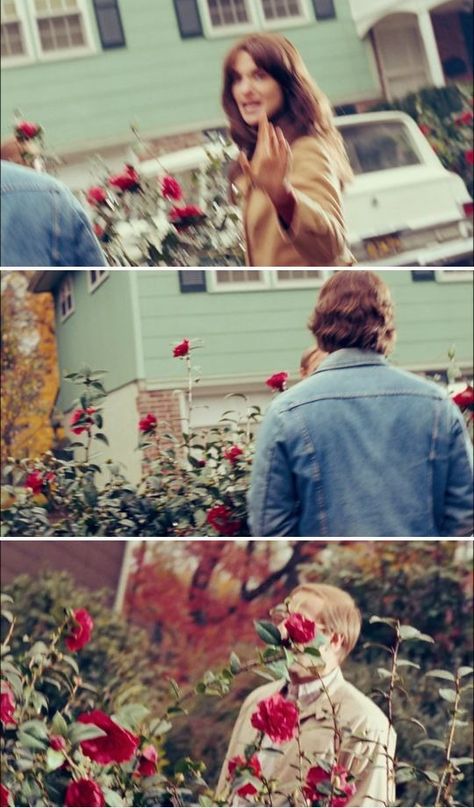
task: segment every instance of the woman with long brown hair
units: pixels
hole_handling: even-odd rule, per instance
[[[347,266],[354,262],[347,245],[341,203],[341,190],[352,175],[342,139],[334,124],[329,101],[313,81],[296,48],[280,34],[259,33],[243,38],[231,49],[224,63],[223,107],[229,120],[231,136],[240,150],[239,159],[230,178],[242,199],[248,264],[255,266]]]

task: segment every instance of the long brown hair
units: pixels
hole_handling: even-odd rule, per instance
[[[284,100],[284,107],[272,121],[280,126],[290,144],[297,138],[306,135],[319,137],[329,147],[341,185],[351,179],[352,173],[342,138],[334,123],[331,107],[327,97],[315,83],[296,48],[283,35],[272,33],[255,33],[243,38],[235,44],[226,57],[223,69],[224,76],[222,98],[223,108],[229,120],[231,137],[238,146],[251,158],[255,148],[257,137],[257,129],[245,123],[234,99],[232,89],[236,77],[235,68],[235,61],[239,52],[246,51],[258,67],[264,70],[276,80],[282,89]]]

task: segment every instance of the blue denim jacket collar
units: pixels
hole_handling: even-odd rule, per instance
[[[381,354],[374,351],[363,350],[358,348],[343,348],[332,353],[322,361],[321,365],[316,369],[312,375],[328,370],[353,367],[359,366],[388,365],[388,360]]]

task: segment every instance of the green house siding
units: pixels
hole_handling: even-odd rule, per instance
[[[133,140],[129,125],[136,124],[144,135],[153,136],[207,127],[224,122],[220,104],[221,65],[223,57],[236,36],[225,37],[181,39],[172,0],[120,0],[120,7],[126,42],[126,47],[103,51],[101,47],[91,0],[87,0],[96,52],[82,57],[73,57],[6,68],[2,72],[2,90],[1,111],[3,135],[10,133],[14,110],[20,109],[24,118],[42,123],[46,132],[48,146],[53,150],[70,151]],[[319,22],[315,20],[280,31],[290,38],[301,52],[311,72],[335,104],[379,95],[379,90],[369,46],[358,39],[347,0],[336,0],[337,19]]]
[[[56,308],[58,359],[61,377],[68,372],[77,371],[82,364],[97,370],[102,369],[109,371],[103,381],[107,391],[112,391],[136,379],[140,372],[140,360],[137,354],[137,343],[136,332],[138,321],[134,316],[133,298],[134,294],[133,279],[129,271],[113,270],[107,279],[91,293],[88,288],[87,271],[73,270],[70,274],[73,280],[75,311],[62,323],[59,318],[58,299],[56,294]],[[77,396],[79,388],[69,382],[62,382],[58,407],[67,411]]]
[[[242,376],[255,378],[284,368],[296,375],[301,351],[311,343],[312,338],[305,326],[317,297],[317,288],[293,289],[278,289],[220,293],[181,293],[176,270],[163,270],[158,272],[137,271],[145,377],[155,382],[180,380],[184,378],[183,362],[172,357],[172,345],[184,338],[201,339],[204,347],[194,354],[194,360],[200,366],[203,383],[217,377]],[[413,282],[410,269],[378,271],[392,289],[396,310],[398,338],[393,360],[402,367],[425,368],[439,368],[446,365],[448,348],[454,343],[458,359],[466,364],[472,363],[472,283],[468,281],[459,283]]]

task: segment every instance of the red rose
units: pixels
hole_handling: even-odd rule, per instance
[[[452,400],[461,410],[472,407],[474,404],[474,388],[469,385],[464,389],[456,394],[452,395]]]
[[[179,183],[174,177],[170,176],[164,176],[161,181],[161,189],[163,196],[167,199],[173,200],[177,200],[181,199],[182,195],[182,191],[181,187]]]
[[[157,425],[157,418],[153,414],[149,413],[139,421],[139,431],[145,434],[152,432],[156,429]]]
[[[455,125],[471,126],[473,119],[473,114],[471,110],[467,110],[455,118]]]
[[[70,423],[73,433],[79,435],[86,431],[90,433],[91,429],[94,424],[93,418],[89,417],[97,411],[94,407],[89,407],[86,409],[76,409],[72,414]],[[75,428],[74,425],[79,423]]]
[[[294,613],[283,623],[287,632],[288,636],[293,642],[298,643],[306,644],[315,638],[316,628],[315,623],[311,620],[298,613]]]
[[[286,700],[279,692],[271,697],[263,700],[258,703],[256,711],[251,715],[251,723],[253,727],[266,734],[275,743],[283,743],[292,739],[296,733],[298,725],[299,714],[295,704]]]
[[[16,127],[16,135],[20,138],[26,140],[32,139],[36,137],[41,131],[41,127],[33,122],[24,121],[19,123]]]
[[[286,389],[286,384],[288,377],[288,372],[279,372],[274,374],[267,379],[265,383],[268,386],[273,389],[281,392]]]
[[[107,193],[105,189],[99,186],[94,186],[89,189],[87,193],[87,200],[90,205],[94,206],[98,204],[104,204],[107,200]]]
[[[134,192],[140,189],[140,178],[133,166],[127,165],[122,173],[109,177],[108,182],[111,186],[121,191],[129,191]]]
[[[226,505],[215,505],[207,513],[207,523],[212,527],[222,536],[231,536],[237,534],[241,525],[241,521],[232,517],[232,512]]]
[[[66,749],[66,742],[62,736],[55,735],[51,735],[49,739],[49,744],[52,749],[56,751],[62,751]]]
[[[348,771],[342,766],[336,763],[333,767],[331,772],[326,772],[322,767],[318,766],[311,767],[308,771],[303,792],[308,801],[312,803],[317,801],[326,799],[326,795],[318,790],[318,784],[325,783],[330,787],[332,782],[333,787],[338,791],[343,792],[342,794],[333,794],[330,804],[332,808],[344,808],[351,797],[355,794],[356,788],[354,783],[347,783]]]
[[[474,165],[474,150],[469,150],[464,153],[464,154],[466,161],[469,165]]]
[[[169,216],[172,221],[184,219],[190,219],[203,217],[204,213],[201,208],[194,205],[186,205],[181,207],[177,206],[173,207],[169,213]]]
[[[173,357],[183,357],[188,355],[190,350],[190,342],[188,339],[184,339],[184,340],[173,348]]]
[[[426,136],[428,136],[431,132],[431,127],[428,125],[424,123],[420,123],[419,126],[420,131]]]
[[[77,718],[78,722],[95,725],[106,732],[106,735],[94,739],[83,741],[80,745],[83,753],[99,764],[120,763],[130,760],[137,748],[139,742],[139,738],[113,721],[109,716],[99,710],[94,710],[88,713],[82,714]]]
[[[73,612],[74,621],[77,625],[73,627],[71,632],[65,640],[65,644],[70,651],[77,651],[84,647],[90,640],[94,624],[93,619],[86,609],[78,609]]]
[[[243,450],[235,444],[224,452],[224,458],[228,460],[232,463],[235,463],[239,456],[243,454]]]
[[[237,770],[247,769],[257,778],[261,777],[262,773],[260,762],[258,756],[255,754],[248,759],[246,759],[242,756],[236,756],[228,762],[228,778],[234,778]]]
[[[330,779],[331,775],[319,766],[314,766],[309,769],[306,776],[305,786],[303,788],[303,792],[308,801],[311,803],[320,799],[323,797],[322,793],[318,791],[317,786],[324,782],[330,784]]]
[[[143,777],[152,777],[156,772],[158,757],[157,751],[151,744],[142,749],[139,759],[136,774]]]
[[[42,474],[39,470],[35,470],[29,473],[26,478],[24,483],[24,487],[30,488],[33,492],[34,495],[41,493],[45,484],[50,483],[55,480],[55,475],[51,472],[44,474]]]
[[[244,798],[251,797],[258,793],[258,789],[251,783],[247,783],[237,789],[236,794]]]
[[[14,804],[11,801],[11,795],[8,789],[2,784],[0,784],[0,805],[3,808],[7,808]]]
[[[14,695],[7,681],[1,681],[0,704],[0,721],[5,724],[15,724],[17,723],[13,717],[16,707]]]
[[[88,808],[99,808],[106,805],[104,795],[99,785],[94,780],[83,778],[71,783],[68,787],[66,792],[64,805],[73,808],[83,807]]]

